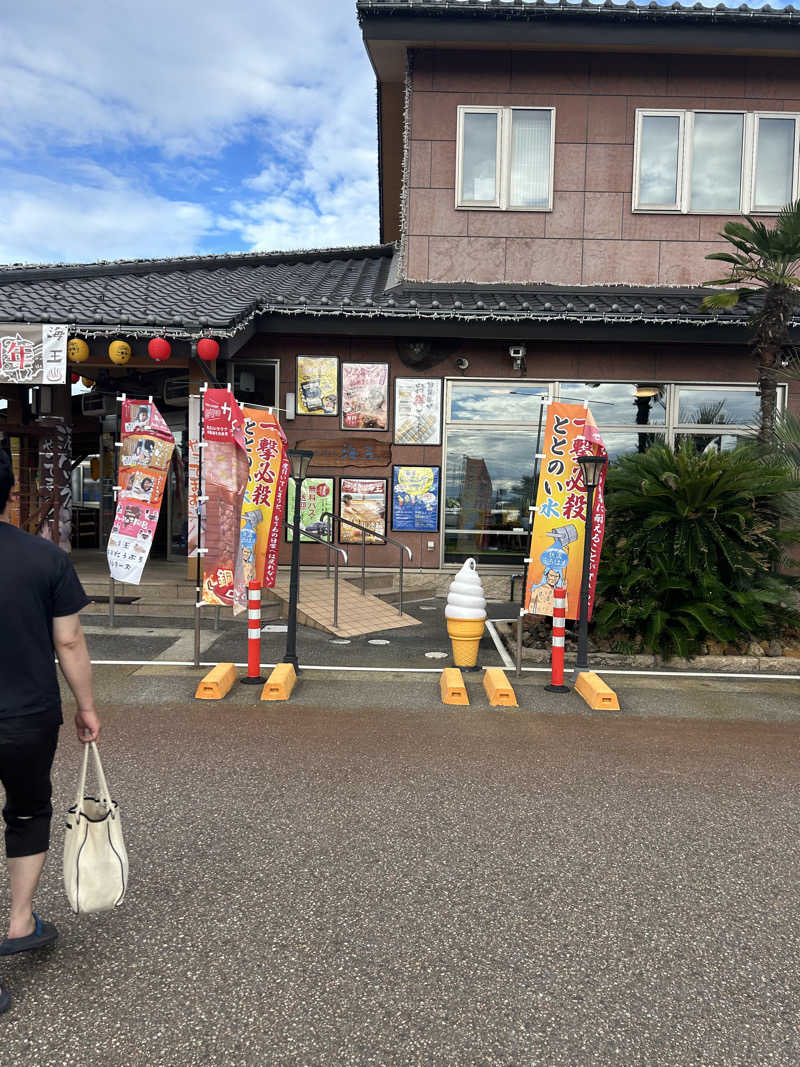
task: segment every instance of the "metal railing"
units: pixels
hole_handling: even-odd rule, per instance
[[[326,566],[326,577],[330,578],[330,559],[331,551],[335,552],[334,559],[334,584],[333,607],[333,627],[338,629],[339,571],[339,554],[343,557],[346,566],[349,559],[345,550],[299,526],[300,535],[322,545],[327,549]],[[286,520],[286,515],[283,520],[285,530],[294,532],[294,525]]]
[[[403,615],[403,598],[404,552],[408,553],[409,561],[413,560],[413,555],[410,548],[397,540],[376,532],[368,527],[344,518],[330,511],[326,511],[321,514],[322,520],[331,519],[338,523],[339,540],[341,540],[341,528],[342,524],[361,531],[362,560],[361,565],[361,592],[364,596],[366,592],[366,568],[365,564],[366,556],[367,535],[378,540],[377,543],[392,544],[400,549],[399,578],[399,616]]]

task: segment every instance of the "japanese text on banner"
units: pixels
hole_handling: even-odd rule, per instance
[[[201,532],[202,547],[207,550],[203,556],[202,600],[207,603],[236,608],[234,594],[237,578],[239,519],[247,474],[247,464],[243,432],[243,415],[230,390],[208,388],[203,395],[203,436],[205,443],[202,459],[202,495],[206,497]]]
[[[250,581],[258,581],[262,587],[273,588],[276,579],[281,532],[290,466],[286,452],[286,438],[275,415],[264,409],[245,406],[243,410],[244,424],[244,435],[249,471],[241,512],[240,527],[240,557],[242,564],[242,584],[237,586],[237,600],[245,604],[247,587]]]

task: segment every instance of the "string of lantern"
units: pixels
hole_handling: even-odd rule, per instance
[[[71,336],[67,345],[67,356],[70,363],[79,364],[86,362],[91,357],[88,342],[82,336]],[[155,362],[160,363],[168,360],[172,352],[172,343],[165,337],[158,336],[150,339],[147,346],[148,355]],[[120,366],[128,363],[132,355],[132,349],[129,341],[114,339],[108,346],[108,355],[111,362]],[[219,342],[210,337],[201,337],[196,344],[196,351],[198,358],[205,362],[212,362],[218,358],[220,350]],[[73,374],[73,381],[77,381],[77,376]]]

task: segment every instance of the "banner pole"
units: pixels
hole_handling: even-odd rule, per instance
[[[121,446],[121,423],[119,407],[115,413],[114,440],[115,445],[112,451],[112,484],[116,487],[119,483],[119,470],[120,460],[116,443],[119,439]],[[109,574],[108,616],[109,628],[115,628],[115,579]],[[101,490],[100,511],[101,529],[103,524],[102,518],[103,500],[102,488],[103,484],[103,465],[105,458],[101,445],[101,458],[100,481]],[[117,492],[113,492],[114,506],[114,512],[116,515]],[[124,402],[125,394],[117,397],[117,404]],[[111,526],[109,530],[109,538],[113,529],[114,520],[112,516]]]
[[[200,669],[200,649],[202,590],[202,513],[203,505],[202,501],[203,493],[203,433],[204,423],[203,398],[204,388],[201,388],[198,430],[198,489],[196,509],[197,521],[196,587],[194,627],[194,669]]]

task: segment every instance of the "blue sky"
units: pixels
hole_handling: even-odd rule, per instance
[[[78,261],[247,250],[271,250],[375,243],[378,236],[375,82],[357,27],[355,0],[231,0],[219,5],[191,0],[74,0],[66,5],[47,0],[28,0],[23,4],[5,4],[0,19],[5,58],[4,103],[0,117],[0,263]]]

